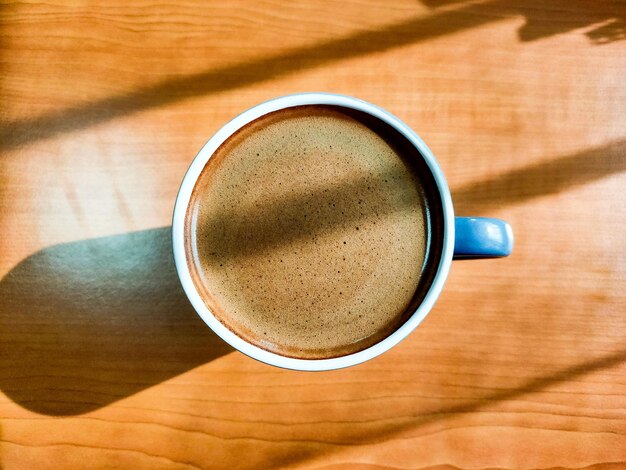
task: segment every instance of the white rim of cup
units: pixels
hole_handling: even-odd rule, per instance
[[[454,238],[454,215],[450,192],[442,171],[433,154],[421,138],[407,125],[384,109],[372,104],[350,96],[326,93],[300,93],[276,98],[257,105],[245,111],[223,126],[203,147],[192,162],[182,181],[175,204],[172,226],[172,239],[175,264],[183,289],[197,313],[214,332],[234,348],[250,357],[273,366],[302,371],[321,371],[339,369],[359,364],[382,354],[407,337],[424,319],[434,305],[441,292],[448,275],[453,256]],[[203,301],[194,284],[187,264],[184,239],[184,224],[186,212],[194,186],[202,170],[217,148],[233,133],[250,122],[268,113],[290,107],[315,104],[320,105],[332,105],[353,109],[367,113],[387,123],[397,130],[418,149],[428,166],[436,182],[442,202],[444,219],[444,236],[442,254],[436,274],[428,292],[416,310],[403,325],[383,340],[361,351],[343,356],[325,359],[301,359],[283,356],[260,348],[242,339],[227,328],[216,318]]]

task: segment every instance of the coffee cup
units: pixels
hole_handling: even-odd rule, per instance
[[[172,224],[174,260],[183,289],[198,314],[215,333],[240,352],[265,363],[284,368],[307,371],[331,370],[356,365],[384,353],[409,335],[426,317],[443,289],[453,259],[496,258],[510,255],[513,244],[512,228],[502,220],[478,217],[455,217],[450,192],[441,169],[430,149],[409,126],[382,108],[352,97],[325,93],[304,93],[276,98],[249,109],[223,126],[198,153],[185,175],[176,200]]]

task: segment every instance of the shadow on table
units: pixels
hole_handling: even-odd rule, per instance
[[[615,4],[605,2],[601,4],[579,1],[574,4],[561,0],[546,7],[544,3],[529,4],[506,0],[489,0],[477,3],[451,0],[421,0],[433,10],[430,14],[411,17],[403,21],[378,27],[372,30],[361,30],[346,36],[288,50],[279,54],[186,75],[170,77],[160,82],[97,100],[78,104],[35,117],[4,122],[0,128],[0,150],[11,150],[33,142],[82,129],[121,117],[191,99],[249,86],[354,57],[365,56],[479,27],[503,19],[520,16],[525,17],[526,23],[518,32],[520,41],[526,42],[598,24],[596,29],[586,32],[593,43],[600,44],[622,39],[625,35],[623,11]],[[168,68],[165,63],[163,69],[176,69],[174,60]]]
[[[596,45],[607,44],[622,40],[626,40],[626,13],[620,18],[614,18],[586,33],[587,37]]]
[[[543,391],[554,385],[578,379],[586,375],[619,366],[626,361],[626,350],[621,350],[595,359],[568,367],[543,376],[532,378],[516,387],[497,389],[491,392],[485,392],[483,396],[457,405],[427,409],[415,410],[415,414],[396,420],[382,420],[378,422],[373,422],[371,426],[366,426],[361,423],[353,432],[342,438],[340,442],[328,442],[329,445],[352,446],[374,444],[396,437],[404,432],[418,429],[432,423],[450,418],[454,416],[477,412],[494,406],[501,402],[518,399],[526,395]],[[282,468],[316,458],[328,452],[322,451],[314,446],[304,446],[296,451],[287,451],[274,456],[272,460],[264,463],[267,468]],[[328,453],[334,453],[330,449]]]
[[[42,250],[25,259],[0,281],[0,389],[14,402],[33,411],[50,415],[74,415],[95,410],[227,354],[232,350],[202,322],[189,303],[180,286],[172,259],[170,227],[56,245]]]
[[[626,171],[626,140],[619,140],[603,146],[589,149],[511,171],[486,180],[473,183],[452,191],[455,210],[460,215],[478,213],[509,206],[515,203],[541,196],[559,193],[573,187],[592,182],[601,178]]]
[[[519,2],[512,0],[495,0],[476,3],[465,0],[419,0],[425,5],[434,9],[467,4],[466,8],[468,13],[492,14],[496,20],[499,14],[520,15],[525,19],[525,23],[518,31],[518,39],[524,43],[571,32],[578,29],[589,28],[585,34],[593,44],[600,45],[626,39],[626,9],[617,2],[604,1],[591,3],[583,0],[566,1],[562,0],[546,3],[537,0],[533,1]]]

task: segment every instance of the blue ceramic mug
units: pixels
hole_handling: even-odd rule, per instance
[[[388,112],[370,103],[348,96],[324,93],[303,93],[277,98],[251,108],[230,121],[211,138],[195,158],[183,179],[175,205],[173,220],[173,251],[178,274],[187,296],[199,315],[215,333],[236,349],[251,357],[271,365],[297,370],[318,371],[352,366],[376,357],[397,344],[418,326],[432,308],[444,285],[453,259],[468,259],[502,257],[510,254],[513,246],[513,235],[510,225],[498,219],[473,217],[455,217],[450,192],[442,171],[431,151],[417,134],[403,122]],[[286,108],[304,105],[327,105],[348,108],[369,114],[395,128],[422,156],[436,184],[442,208],[443,242],[439,248],[439,262],[432,282],[422,301],[404,324],[391,334],[376,344],[352,354],[324,359],[303,359],[285,356],[259,348],[238,336],[221,323],[205,303],[193,282],[185,248],[185,216],[195,184],[203,169],[218,147],[242,127],[266,114]]]

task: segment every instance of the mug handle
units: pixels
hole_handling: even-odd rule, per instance
[[[455,217],[455,237],[454,254],[453,259],[474,259],[504,257],[511,254],[514,242],[514,238],[511,226],[506,222],[502,220],[493,218],[473,217]]]

